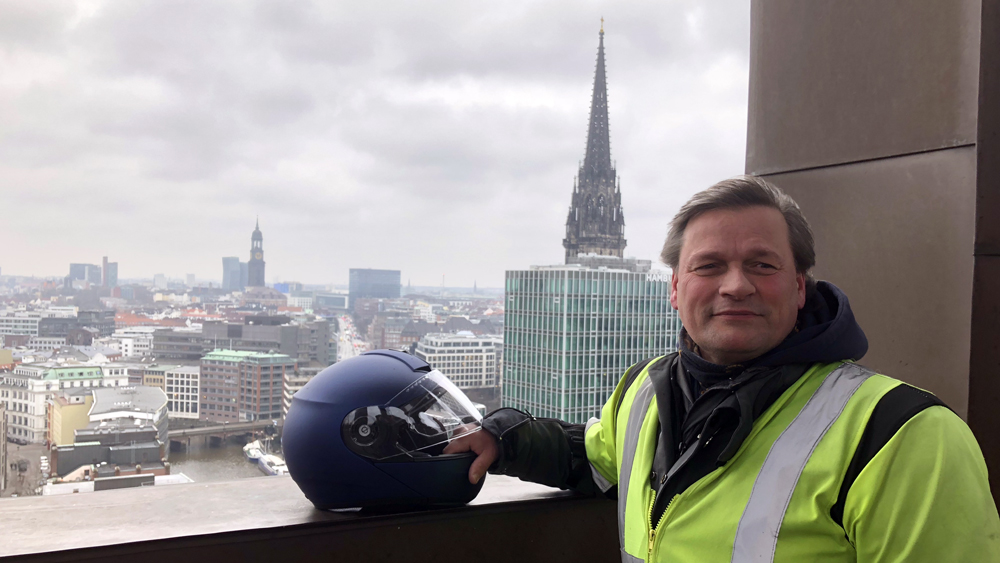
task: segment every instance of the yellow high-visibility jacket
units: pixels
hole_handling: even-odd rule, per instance
[[[658,522],[650,522],[655,495],[649,480],[659,428],[656,400],[648,374],[650,361],[636,378],[623,378],[602,411],[602,419],[592,421],[585,430],[585,448],[596,482],[604,488],[618,485],[620,537],[623,561],[713,563],[872,562],[1000,562],[1000,519],[989,488],[986,466],[980,449],[968,426],[945,406],[930,406],[908,419],[863,467],[848,490],[840,524],[830,515],[874,408],[885,394],[903,383],[850,363],[815,364],[754,421],[751,432],[731,459],[672,498]]]

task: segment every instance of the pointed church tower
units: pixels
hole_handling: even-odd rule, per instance
[[[247,287],[261,287],[265,286],[265,261],[263,260],[262,233],[259,228],[259,217],[251,237],[251,257],[248,263],[248,276]]]
[[[592,253],[604,256],[622,257],[626,242],[624,235],[624,220],[622,212],[619,187],[614,166],[611,159],[606,77],[602,26],[600,33],[585,157],[576,178],[566,225],[566,237],[563,242],[567,264],[574,262],[578,254]]]

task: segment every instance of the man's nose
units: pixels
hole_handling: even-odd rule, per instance
[[[741,267],[730,267],[723,276],[719,291],[721,295],[727,296],[736,299],[743,299],[751,295],[755,292],[755,287]]]

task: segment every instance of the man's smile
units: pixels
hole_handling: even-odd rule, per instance
[[[727,310],[719,311],[712,313],[712,317],[733,318],[731,319],[745,318],[760,317],[764,315],[751,310],[741,309],[729,309]]]

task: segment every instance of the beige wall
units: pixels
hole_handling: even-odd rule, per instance
[[[143,376],[142,385],[146,386],[150,386],[157,387],[165,391],[165,375],[158,375],[144,374]]]
[[[86,427],[89,422],[88,414],[93,402],[93,395],[88,393],[85,398],[83,403],[73,404],[64,404],[58,399],[53,401],[51,407],[51,420],[49,432],[49,441],[54,445],[64,445],[74,443],[75,439],[74,431]]]

